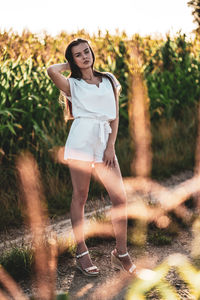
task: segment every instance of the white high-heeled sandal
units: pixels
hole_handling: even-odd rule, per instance
[[[87,254],[90,254],[88,253],[90,252],[86,251],[80,254],[76,255],[76,266],[84,275],[89,276],[95,276],[99,275],[100,272],[98,271],[94,272],[96,271],[92,271],[96,269],[97,270],[98,270],[97,266],[94,265],[90,267],[84,269],[84,267],[83,269],[79,261],[78,262],[78,258],[79,258]],[[91,271],[93,272],[90,272]]]
[[[128,271],[125,269],[120,259],[118,258],[124,257],[129,255],[129,253],[127,252],[124,254],[117,254],[117,256],[113,254],[114,249],[111,253],[111,265],[115,268],[119,270],[123,270],[125,272],[130,274],[131,275],[132,275],[136,268],[136,265],[134,264],[133,263],[131,267],[130,267]]]

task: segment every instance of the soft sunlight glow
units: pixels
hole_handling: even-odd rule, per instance
[[[168,33],[174,34],[180,30],[184,33],[189,34],[195,27],[190,9],[187,5],[188,0],[142,0],[125,0],[121,1],[111,0],[103,0],[99,1],[91,0],[76,0],[74,1],[60,0],[55,1],[51,0],[17,0],[1,1],[0,18],[0,30],[2,31],[11,29],[20,34],[24,28],[28,29],[32,32],[36,33],[44,31],[53,35],[55,35],[63,31],[67,31],[68,33],[75,32],[79,29],[84,29],[90,33],[97,33],[99,29],[104,33],[108,30],[111,34],[115,33],[118,28],[120,32],[124,31],[130,36],[135,33],[143,35],[153,34],[154,35],[164,35]]]

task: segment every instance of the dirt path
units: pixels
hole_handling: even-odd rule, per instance
[[[125,299],[125,296],[128,289],[128,282],[125,278],[122,285],[120,279],[121,273],[111,268],[110,255],[115,246],[114,238],[109,240],[103,240],[93,245],[90,242],[88,246],[93,262],[100,268],[101,272],[100,276],[93,278],[84,276],[80,271],[76,269],[75,258],[64,255],[59,258],[57,272],[57,291],[68,291],[71,297],[70,299],[79,300],[109,300],[120,300]],[[178,236],[174,239],[172,244],[160,247],[157,247],[147,242],[143,248],[128,245],[129,252],[135,263],[138,264],[145,261],[145,267],[153,268],[160,263],[171,254],[178,252],[185,255],[190,258],[192,235],[189,229],[185,230],[181,229]],[[168,279],[176,288],[180,296],[180,299],[193,299],[189,292],[188,288],[172,270],[168,275]],[[193,173],[189,171],[180,174],[162,182],[166,186],[170,187],[192,177]],[[70,229],[71,221],[61,218],[52,222],[53,229],[59,234],[65,234],[67,228]],[[2,235],[0,236],[1,240],[4,239],[4,246],[7,238],[7,244],[12,246],[13,243],[19,245],[21,242],[22,232],[18,231],[11,231],[11,234]],[[30,295],[31,293],[31,283],[25,280],[19,282],[19,283],[25,292]],[[95,202],[95,208],[100,210],[104,207],[108,208],[110,203],[108,199],[104,199],[104,204],[102,200]],[[94,203],[87,206],[86,210],[88,217],[93,209],[94,211]],[[149,294],[148,299],[159,299],[155,292]],[[15,235],[15,239],[11,238]],[[26,227],[24,232],[26,233]]]
[[[102,287],[99,293],[100,297],[99,299],[113,299],[121,300],[125,297],[128,287],[126,286],[118,291],[115,296],[115,291],[118,286],[118,280],[119,272],[112,269],[110,262],[110,253],[115,245],[115,241],[105,241],[100,244],[90,248],[91,254],[96,264],[101,270],[101,274],[99,278],[85,278],[78,270],[76,271],[74,259],[70,260],[71,259],[62,258],[59,264],[58,272],[59,270],[61,272],[59,276],[57,285],[58,289],[67,290],[73,299],[98,299],[94,292],[98,290],[98,287]],[[173,244],[169,246],[157,247],[147,243],[144,249],[131,246],[128,247],[131,256],[136,263],[146,258],[149,262],[148,266],[153,268],[171,254],[178,252],[189,257],[190,256],[191,234],[192,233],[183,231],[179,233],[179,235],[173,242]],[[179,289],[180,294],[184,295],[189,294],[186,288]],[[115,289],[111,290],[114,284]],[[83,297],[80,297],[82,291]],[[179,282],[177,278],[175,282]],[[112,298],[109,297],[113,294]],[[110,280],[110,286],[108,283]]]
[[[92,278],[84,276],[77,268],[76,270],[75,258],[64,255],[59,259],[57,273],[57,291],[68,291],[71,298],[69,299],[78,300],[121,300],[125,299],[126,294],[129,288],[127,280],[123,281],[123,284],[119,281],[121,272],[116,271],[111,267],[110,258],[110,253],[114,248],[115,244],[114,240],[105,240],[95,245],[88,247],[93,261],[100,268],[101,272],[100,276]],[[192,237],[191,232],[182,230],[179,234],[173,241],[172,245],[168,245],[160,247],[153,246],[152,244],[146,243],[145,247],[143,248],[136,247],[129,245],[128,248],[130,254],[136,264],[145,261],[145,267],[153,268],[159,264],[171,254],[178,252],[185,255],[189,258],[190,256],[190,250]],[[185,283],[180,280],[172,270],[168,275],[168,279],[172,285],[176,287],[181,299],[193,299]],[[20,284],[25,292],[29,295],[31,293],[30,288],[31,282],[21,281]],[[150,292],[148,299],[161,299],[157,297],[155,292]]]

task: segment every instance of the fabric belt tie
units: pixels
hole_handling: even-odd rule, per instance
[[[112,130],[108,121],[101,121],[100,119],[100,129],[99,136],[102,143],[106,143],[106,134],[108,134],[112,132]]]
[[[91,119],[95,121],[97,121],[95,122],[99,124],[99,137],[102,143],[106,143],[106,134],[110,134],[112,131],[112,129],[108,121],[107,120],[103,120],[90,117],[78,117],[74,119],[81,118]]]

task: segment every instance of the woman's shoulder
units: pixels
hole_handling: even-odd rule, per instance
[[[111,78],[114,82],[118,82],[119,84],[119,82],[114,74],[110,72],[105,72],[102,74],[104,74]]]
[[[75,86],[76,78],[69,76],[66,79],[67,87],[66,91],[61,90],[62,95],[67,98],[71,101],[71,99],[73,95]]]
[[[78,79],[74,77],[69,76],[67,79],[72,82],[80,80],[81,79]]]
[[[113,79],[117,79],[116,78],[113,73],[109,72],[105,72],[103,73]]]
[[[71,89],[73,87],[75,87],[82,83],[82,82],[81,78],[69,77],[68,78]]]
[[[114,74],[110,72],[105,72],[104,74],[108,76],[109,78],[110,76],[110,78],[113,82],[115,87],[119,90],[121,89],[121,84],[120,83]]]

